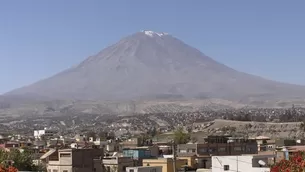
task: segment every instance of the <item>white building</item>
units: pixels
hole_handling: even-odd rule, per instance
[[[76,134],[74,138],[77,142],[80,142],[86,140],[86,136],[81,134]]]
[[[126,168],[126,172],[162,172],[162,166],[143,166],[139,167],[128,167]]]
[[[247,155],[243,156],[213,156],[212,159],[212,172],[224,172],[228,171],[245,172],[270,172],[270,168],[268,166],[268,159],[270,158],[274,158],[274,155]]]
[[[37,139],[41,138],[43,136],[49,137],[53,137],[57,132],[56,131],[45,128],[42,130],[34,130],[34,137]]]

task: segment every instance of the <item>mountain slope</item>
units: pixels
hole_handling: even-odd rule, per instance
[[[52,77],[13,91],[4,95],[8,96],[12,95],[48,97],[49,99],[109,100],[151,99],[162,98],[202,98],[213,97],[234,100],[242,100],[252,98],[260,100],[273,99],[284,99],[300,97],[305,98],[305,87],[271,81],[262,78],[237,71],[215,61],[194,48],[186,44],[174,37],[165,33],[158,33],[150,31],[142,31],[126,37],[115,44],[110,46],[94,56],[88,58],[77,66],[62,72]]]

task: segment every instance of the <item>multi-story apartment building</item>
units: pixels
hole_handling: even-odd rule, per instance
[[[50,129],[45,128],[42,130],[34,130],[34,136],[36,139],[40,139],[42,136],[45,137],[53,137],[57,132],[57,131]]]
[[[41,160],[45,162],[46,163],[47,171],[50,172],[86,172],[90,171],[97,172],[103,172],[103,169],[101,157],[103,156],[103,149],[66,149],[58,150],[52,149],[54,150],[51,150],[41,157]]]
[[[258,148],[257,143],[255,140],[251,140],[243,138],[239,138],[230,136],[208,136],[205,140],[205,141],[206,142],[197,144],[196,150],[197,160],[197,166],[201,168],[210,168],[211,166],[211,156],[221,156],[234,155],[253,154],[257,154],[258,152]]]
[[[105,168],[105,172],[126,172],[126,168],[129,167],[133,167],[135,166],[135,162],[132,158],[128,157],[104,157],[102,160],[102,162]]]
[[[197,144],[197,154],[198,156],[207,155],[219,155],[217,156],[224,155],[231,155],[252,154],[257,154],[258,152],[258,148],[257,143],[255,140],[251,140],[242,138],[236,138],[228,136],[209,136],[209,137],[205,139],[205,143],[199,144]]]
[[[145,147],[128,148],[123,149],[123,156],[126,157],[130,157],[136,159],[142,159],[147,158],[158,157],[159,155],[159,150],[158,146],[143,146]]]
[[[177,145],[177,155],[180,157],[184,157],[195,156],[196,154],[197,144],[181,144]]]

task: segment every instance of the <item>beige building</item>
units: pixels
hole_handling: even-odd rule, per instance
[[[126,172],[162,172],[162,167],[160,166],[153,166],[155,167],[149,166],[142,166],[140,167],[127,167]]]
[[[52,149],[40,158],[42,161],[46,163],[47,171],[50,172],[86,172],[90,171],[95,172],[103,172],[103,168],[101,158],[103,155],[103,150],[101,149],[66,149],[58,150]]]
[[[102,161],[103,164],[105,168],[105,172],[125,172],[127,167],[134,167],[135,165],[135,163],[133,159],[129,157],[104,157]]]
[[[144,159],[143,162],[143,166],[158,166],[162,167],[162,172],[174,172],[173,164],[173,159],[171,158],[159,158],[157,159]],[[181,168],[187,164],[187,160],[177,159],[176,162],[176,169],[180,169]]]

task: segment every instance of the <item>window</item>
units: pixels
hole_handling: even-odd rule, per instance
[[[187,153],[187,150],[181,149],[178,151],[181,153]]]
[[[207,151],[207,149],[205,148],[201,148],[197,151],[200,153],[206,153]]]
[[[213,153],[216,152],[216,148],[209,148],[209,153]]]
[[[224,171],[229,171],[230,169],[229,170],[229,165],[224,165]]]
[[[189,154],[190,153],[193,153],[197,151],[194,149],[188,149]]]
[[[145,158],[146,157],[151,155],[151,154],[150,150],[146,150],[144,153]]]
[[[220,152],[225,152],[226,150],[226,148],[224,147],[219,147],[218,150]]]
[[[242,148],[240,147],[234,147],[234,151],[242,151]]]
[[[247,148],[247,152],[252,152],[252,148]]]
[[[60,157],[71,157],[71,154],[67,153],[64,153],[60,154]]]

